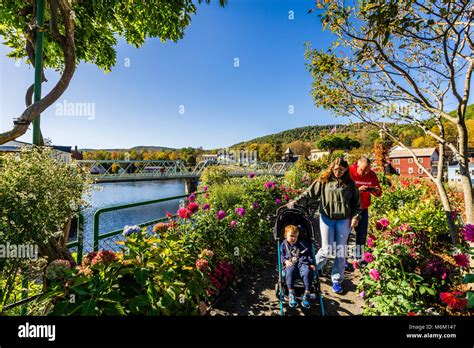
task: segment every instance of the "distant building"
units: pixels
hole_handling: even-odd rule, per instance
[[[72,159],[71,154],[71,146],[60,146],[54,145],[50,147],[52,147],[53,151],[53,157],[67,163],[71,162]],[[21,148],[27,146],[31,148],[32,144],[15,140],[14,141],[10,141],[0,146],[0,154],[5,153],[9,153],[20,152]]]
[[[415,163],[411,153],[407,150],[399,146],[396,146],[390,151],[389,156],[392,165],[400,176],[413,177],[427,177],[427,176],[420,167]],[[418,158],[418,162],[433,175],[437,175],[437,167],[439,156],[437,149],[433,147],[433,148],[417,148],[410,149],[415,153]]]
[[[320,159],[324,156],[328,156],[329,154],[329,152],[324,150],[314,149],[312,149],[309,158],[311,161],[315,161]]]
[[[293,151],[289,148],[287,148],[283,155],[282,160],[286,162],[296,162],[299,158],[301,156],[297,155],[294,155]]]
[[[75,160],[83,160],[83,153],[82,151],[78,151],[77,144],[74,148],[74,149],[71,154],[71,158]]]
[[[459,166],[457,165],[449,165],[448,168],[448,182],[449,184],[453,184],[460,183],[461,181],[460,177]],[[469,166],[469,170],[471,178],[472,184],[474,187],[474,163],[470,163]]]
[[[218,160],[218,155],[216,154],[203,154],[202,157],[204,161],[217,162]]]

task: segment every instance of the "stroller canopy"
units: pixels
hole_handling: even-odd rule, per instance
[[[297,226],[299,231],[299,238],[307,240],[314,239],[315,237],[315,233],[313,224],[308,212],[304,207],[296,206],[292,209],[287,208],[286,206],[282,206],[277,210],[277,214],[275,223],[274,228],[274,239],[279,240],[284,238],[284,227],[291,224]]]

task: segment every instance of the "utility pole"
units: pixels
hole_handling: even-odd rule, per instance
[[[41,98],[41,87],[43,80],[43,45],[44,35],[43,31],[44,19],[44,0],[37,0],[36,28],[36,36],[35,59],[35,69],[34,92],[34,103],[38,102]],[[40,116],[39,116],[33,120],[33,145],[40,145],[41,141]]]

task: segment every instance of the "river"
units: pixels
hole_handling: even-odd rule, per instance
[[[185,194],[185,188],[184,181],[178,180],[162,180],[158,181],[142,181],[134,182],[102,183],[93,185],[93,189],[89,198],[89,206],[83,209],[82,213],[84,217],[84,252],[92,251],[93,239],[93,215],[98,209],[106,207],[151,200]],[[179,200],[166,202],[158,203],[115,211],[103,213],[100,217],[100,223],[99,230],[101,234],[116,230],[121,229],[126,225],[133,225],[160,218],[166,216],[166,210],[175,214],[179,205]],[[121,238],[120,236],[101,242],[100,248],[116,249],[113,242]]]

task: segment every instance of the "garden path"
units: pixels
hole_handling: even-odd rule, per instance
[[[236,286],[228,290],[216,304],[210,309],[209,314],[213,316],[272,316],[279,315],[279,303],[278,299],[275,295],[275,285],[278,279],[278,272],[276,260],[277,256],[274,244],[265,251],[263,265],[259,267],[255,266],[244,275],[238,282]],[[345,291],[341,294],[336,294],[332,292],[330,274],[330,270],[333,262],[329,259],[324,276],[320,278],[326,313],[326,315],[335,316],[362,315],[363,302],[356,291],[357,284],[360,274],[358,270],[352,273],[346,272],[346,278],[343,284]],[[295,309],[291,309],[286,305],[287,310],[287,315],[320,315],[320,305],[314,304],[310,310],[303,311],[300,306]],[[352,233],[351,245],[353,242],[353,237],[354,233]]]

